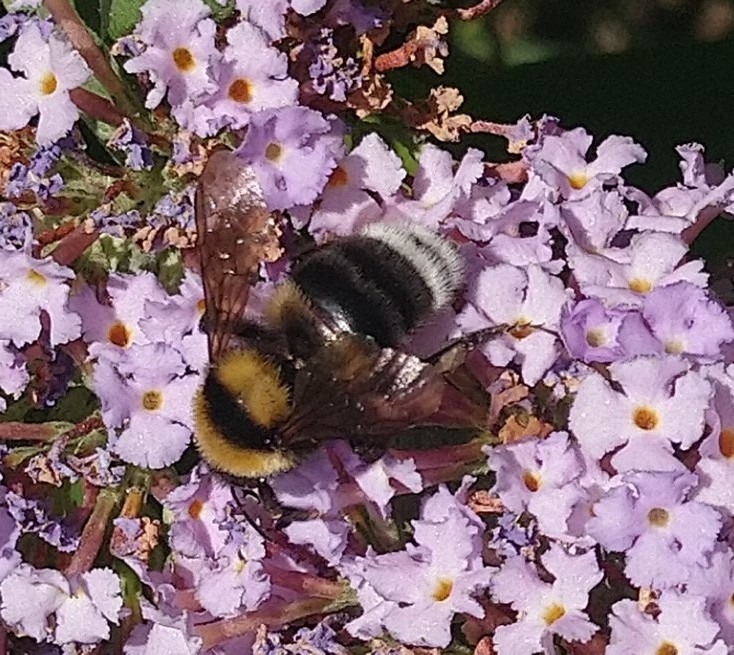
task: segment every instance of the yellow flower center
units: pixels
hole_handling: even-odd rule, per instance
[[[602,328],[594,328],[587,331],[586,336],[586,341],[589,346],[594,347],[600,347],[606,344],[607,340],[606,336]]]
[[[543,615],[543,618],[547,626],[549,626],[561,618],[566,614],[565,606],[555,603],[547,607]]]
[[[45,286],[47,282],[46,276],[33,269],[28,271],[27,276],[28,281],[38,286]]]
[[[568,176],[568,180],[572,188],[578,190],[584,187],[588,180],[588,176],[584,173],[574,173]]]
[[[281,145],[274,142],[269,144],[266,148],[265,153],[265,157],[269,160],[273,162],[279,161],[283,153],[283,149]]]
[[[203,315],[205,313],[206,309],[206,300],[203,298],[198,301],[196,306],[197,312],[199,315]]]
[[[679,354],[685,351],[685,346],[682,341],[670,341],[665,344],[665,352],[669,354]]]
[[[655,655],[677,655],[679,651],[677,647],[673,644],[665,640],[655,651]]]
[[[633,415],[634,424],[642,430],[653,430],[659,425],[659,417],[656,411],[652,408],[644,406],[636,409]]]
[[[652,288],[652,282],[646,279],[642,278],[634,278],[628,282],[629,289],[637,293],[645,294],[649,292]]]
[[[534,492],[538,491],[541,485],[541,477],[539,473],[528,470],[525,470],[522,475],[522,479],[525,486],[529,491]]]
[[[130,345],[132,338],[132,332],[125,324],[119,321],[114,322],[108,330],[107,338],[109,342],[117,346],[125,348]]]
[[[230,85],[228,89],[228,97],[238,103],[248,103],[252,101],[254,94],[254,88],[251,82],[245,79],[235,79]]]
[[[50,95],[54,93],[57,89],[58,83],[57,79],[53,72],[49,71],[41,78],[40,85],[40,90],[42,95]]]
[[[734,455],[734,429],[728,427],[722,429],[719,438],[719,449],[722,455],[727,458],[732,458]]]
[[[328,186],[336,187],[345,186],[348,182],[348,175],[344,169],[339,166],[337,166],[333,172],[332,172],[328,182]]]
[[[173,59],[176,66],[181,72],[189,73],[196,67],[196,61],[193,55],[189,49],[184,47],[178,47],[173,52]]]
[[[518,319],[515,324],[508,332],[515,338],[521,340],[532,334],[536,330],[530,325],[530,321],[523,319]]]
[[[193,519],[198,519],[200,516],[204,508],[204,503],[200,500],[196,499],[189,505],[188,512],[189,516]]]
[[[669,513],[666,509],[657,507],[651,509],[648,513],[648,521],[651,526],[658,527],[666,527],[670,521],[670,517]]]
[[[433,592],[432,596],[436,601],[440,602],[446,600],[451,595],[453,587],[453,581],[445,578],[441,578],[438,582]]]
[[[163,396],[160,391],[154,390],[149,390],[144,393],[142,399],[143,408],[149,411],[155,411],[161,408],[163,404]]]

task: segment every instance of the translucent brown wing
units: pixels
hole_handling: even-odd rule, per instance
[[[295,449],[312,447],[315,442],[332,438],[347,438],[358,446],[361,439],[373,443],[376,436],[388,436],[396,431],[424,423],[440,406],[445,384],[443,377],[432,366],[411,355],[389,348],[383,348],[359,335],[345,333],[335,340],[324,345],[297,374],[295,379],[292,414],[280,431],[284,444]]]
[[[219,151],[212,154],[200,178],[196,196],[196,217],[197,239],[206,305],[206,322],[209,335],[209,355],[214,358],[226,349],[233,328],[244,312],[250,287],[256,279],[258,266],[263,259],[272,259],[279,248],[278,231],[275,219],[266,207],[262,192],[253,170],[231,152]]]

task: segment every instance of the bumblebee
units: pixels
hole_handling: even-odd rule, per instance
[[[210,367],[195,400],[196,442],[202,457],[217,471],[239,478],[263,479],[290,469],[327,439],[346,438],[361,453],[381,454],[394,432],[430,422],[441,402],[446,383],[439,367],[400,350],[400,342],[431,314],[454,302],[463,283],[462,261],[455,245],[420,226],[372,224],[357,235],[335,239],[306,252],[295,261],[290,278],[277,288],[259,323],[242,319],[251,285],[256,281],[258,266],[264,255],[279,247],[278,222],[267,209],[253,171],[229,152],[214,152],[200,179],[196,202],[197,239],[205,296]]]

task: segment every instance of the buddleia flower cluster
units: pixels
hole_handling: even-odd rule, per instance
[[[7,57],[0,69],[0,461],[0,648],[3,652],[164,654],[415,653],[725,654],[734,650],[734,485],[734,329],[730,312],[709,289],[709,275],[689,245],[715,217],[734,210],[734,177],[694,143],[679,146],[681,179],[651,195],[626,181],[629,168],[645,164],[645,148],[628,136],[595,137],[550,116],[526,116],[507,126],[459,113],[461,91],[437,85],[425,99],[403,99],[391,85],[390,70],[424,65],[441,74],[451,26],[487,13],[493,2],[457,10],[420,0],[175,0],[119,1],[107,16],[85,11],[86,24],[66,0],[16,3],[0,24]],[[279,247],[264,251],[245,312],[256,319],[305,244],[319,244],[374,223],[417,223],[458,244],[468,277],[460,298],[412,335],[405,348],[422,358],[486,327],[497,330],[470,352],[462,368],[474,389],[446,401],[446,413],[471,405],[477,426],[458,435],[437,428],[400,440],[378,461],[367,461],[344,440],[331,441],[294,469],[271,479],[272,495],[290,519],[281,523],[245,486],[200,462],[193,441],[193,398],[208,368],[204,294],[196,254],[195,187],[210,153],[225,148],[252,168],[281,230]],[[507,160],[495,163],[471,147],[458,160],[444,144],[481,131],[506,140]]]

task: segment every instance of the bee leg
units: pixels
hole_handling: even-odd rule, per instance
[[[507,331],[508,325],[499,325],[487,328],[465,335],[454,340],[438,351],[429,357],[426,361],[432,364],[440,371],[447,371],[452,370],[462,364],[467,353],[483,343],[496,337]]]

